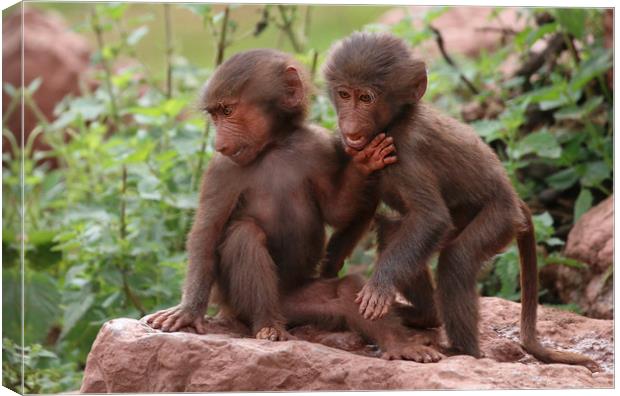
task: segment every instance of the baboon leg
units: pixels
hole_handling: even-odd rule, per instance
[[[266,236],[262,229],[251,220],[241,220],[229,225],[225,239],[219,248],[220,258],[220,270],[223,280],[220,285],[227,306],[243,320],[250,323],[254,334],[259,338],[275,340],[282,340],[287,339],[288,335],[284,329],[284,319],[280,309],[280,300],[278,282],[277,269],[266,247]]]
[[[396,307],[396,311],[402,318],[404,323],[408,326],[419,328],[433,328],[441,325],[437,308],[435,301],[433,281],[430,269],[427,265],[424,270],[417,274],[410,284],[402,286],[399,290],[405,299],[410,302],[413,306],[400,306]]]
[[[477,275],[483,262],[489,259],[509,243],[515,234],[514,216],[511,216],[511,207],[503,208],[496,205],[488,205],[482,209],[464,230],[440,253],[437,272],[437,293],[443,323],[452,348],[457,353],[467,354],[476,357],[480,357],[478,324],[479,320],[478,303],[478,296],[476,288]]]
[[[360,276],[349,275],[341,279],[319,280],[313,282],[285,297],[284,302],[284,312],[288,321],[294,323],[306,323],[311,322],[324,327],[332,328],[345,327],[358,332],[366,339],[379,345],[383,352],[382,358],[411,360],[419,362],[434,362],[441,359],[442,355],[432,348],[424,345],[417,345],[409,341],[407,329],[400,323],[400,319],[397,315],[390,313],[383,318],[373,321],[369,321],[363,318],[354,300],[356,295],[362,288],[364,281]]]
[[[414,306],[409,306],[395,305],[396,312],[402,318],[404,323],[409,326],[419,328],[427,328],[436,327],[441,324],[435,302],[433,282],[429,267],[427,265],[424,270],[417,274],[413,280],[402,285],[398,285],[398,289],[405,299]],[[401,225],[401,220],[380,214],[375,215],[375,223],[377,228],[378,242],[378,248],[379,252],[383,251],[388,242]]]

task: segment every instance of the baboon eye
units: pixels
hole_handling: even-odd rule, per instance
[[[228,116],[232,114],[232,107],[228,106],[224,106],[222,110],[222,113],[226,116]]]
[[[372,101],[372,97],[368,94],[363,94],[359,96],[360,101],[367,103],[371,102]]]
[[[344,91],[340,91],[338,92],[339,96],[343,99],[347,99],[350,98],[351,95],[348,92]]]

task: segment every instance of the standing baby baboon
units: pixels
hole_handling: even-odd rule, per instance
[[[216,284],[222,310],[249,325],[258,339],[284,340],[291,338],[285,327],[287,323],[325,323],[350,326],[378,343],[388,358],[400,358],[421,361],[437,361],[442,356],[429,347],[408,345],[405,341],[405,329],[394,315],[372,325],[360,315],[352,297],[363,287],[358,277],[348,277],[338,280],[318,280],[314,276],[325,249],[325,222],[335,227],[335,240],[330,243],[333,263],[344,259],[371,218],[379,198],[371,192],[376,189],[370,173],[397,160],[386,156],[394,151],[391,139],[380,134],[360,152],[352,153],[353,161],[346,155],[339,138],[318,127],[305,124],[309,86],[305,72],[291,57],[274,50],[253,50],[233,56],[218,68],[206,86],[202,98],[203,107],[210,115],[216,127],[215,148],[220,153],[214,156],[204,177],[199,205],[187,244],[189,263],[181,305],[148,316],[147,323],[166,331],[175,331],[185,326],[192,326],[200,333],[204,333],[203,320],[212,286]]]
[[[334,46],[324,68],[330,95],[338,113],[340,131],[345,144],[354,149],[361,149],[381,131],[392,137],[399,154],[399,162],[379,172],[381,200],[398,214],[397,218],[381,216],[379,223],[380,252],[374,273],[357,298],[361,311],[367,319],[377,319],[386,314],[398,290],[412,303],[421,323],[438,323],[427,261],[433,253],[440,251],[437,272],[437,294],[441,315],[451,346],[456,352],[480,357],[478,334],[478,297],[476,291],[476,278],[482,263],[500,251],[516,236],[520,253],[522,310],[521,321],[521,341],[526,350],[544,362],[579,364],[595,369],[597,364],[581,354],[553,351],[542,346],[536,336],[537,294],[537,270],[534,231],[529,210],[517,195],[496,155],[478,136],[473,129],[437,111],[421,101],[427,85],[425,62],[415,58],[406,44],[392,35],[355,33]]]

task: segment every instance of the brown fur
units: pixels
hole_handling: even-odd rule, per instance
[[[437,293],[438,307],[451,345],[456,352],[480,357],[478,334],[478,297],[476,291],[476,277],[483,262],[499,252],[516,236],[521,254],[522,286],[522,342],[527,350],[542,361],[581,364],[593,369],[597,365],[587,357],[572,353],[551,351],[542,347],[536,338],[537,274],[535,246],[531,216],[525,204],[519,199],[495,153],[480,139],[473,129],[439,112],[420,100],[426,88],[426,74],[422,61],[415,59],[404,41],[388,34],[370,34],[356,33],[334,46],[326,64],[325,73],[331,96],[338,111],[340,131],[345,143],[354,148],[362,147],[380,131],[393,137],[399,156],[399,163],[380,171],[380,192],[382,201],[398,213],[398,218],[387,221],[383,217],[379,223],[380,252],[374,274],[357,299],[366,318],[377,319],[387,312],[397,290],[407,297],[417,310],[412,313],[423,317],[419,322],[433,323],[436,310],[426,263],[433,253],[440,252],[437,273]]]
[[[258,339],[283,340],[290,338],[284,326],[288,323],[346,324],[379,344],[390,358],[402,358],[435,362],[441,356],[427,347],[408,346],[404,341],[406,331],[395,316],[387,317],[379,323],[367,323],[358,312],[352,297],[362,288],[357,278],[317,280],[314,274],[325,250],[325,223],[335,226],[336,232],[330,244],[329,266],[340,266],[370,220],[377,204],[376,181],[368,177],[371,172],[395,161],[384,157],[393,150],[390,139],[378,138],[350,160],[339,141],[320,128],[305,124],[307,87],[300,67],[288,56],[272,50],[254,50],[234,56],[220,67],[207,85],[203,95],[204,107],[210,114],[216,126],[216,147],[220,153],[214,156],[204,177],[199,206],[187,243],[189,265],[181,305],[148,316],[147,323],[168,332],[189,325],[203,331],[202,319],[208,305],[211,288],[216,285],[223,312],[249,325]]]

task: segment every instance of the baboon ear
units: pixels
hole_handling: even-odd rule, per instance
[[[417,102],[421,100],[426,91],[428,82],[426,68],[423,68],[421,72],[418,72],[421,74],[416,80],[414,84],[414,93],[413,91],[415,101]]]
[[[298,106],[302,103],[304,96],[304,89],[302,81],[298,70],[293,66],[288,66],[284,72],[285,96],[283,100],[283,105],[286,107],[293,108]]]

